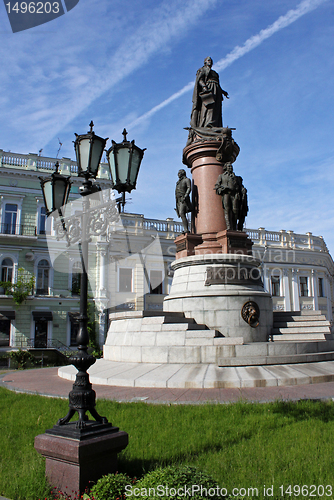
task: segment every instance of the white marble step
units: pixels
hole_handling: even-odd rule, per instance
[[[330,361],[334,361],[334,352],[321,352],[300,354],[263,356],[248,356],[232,358],[218,358],[218,366],[222,367],[226,366],[262,366],[269,365],[292,364],[316,362]]]
[[[334,361],[301,364],[295,365],[272,365],[248,367],[219,367],[215,364],[182,364],[166,365],[147,363],[121,363],[99,359],[89,368],[90,380],[92,384],[102,385],[135,387],[180,388],[210,388],[214,389],[225,388],[258,387],[309,384],[321,383],[334,381]],[[59,368],[58,375],[65,379],[75,381],[77,370],[73,365],[69,365]]]
[[[330,322],[325,319],[324,321],[313,320],[309,321],[305,321],[305,319],[302,320],[304,321],[293,321],[279,322],[275,321],[274,323],[274,327],[277,328],[292,328],[299,327],[297,328],[306,327],[310,327],[325,326],[329,327],[331,326]]]
[[[274,311],[274,319],[281,316],[283,317],[292,316],[297,317],[304,316],[319,316],[323,315],[321,311],[319,310],[304,310],[300,311]]]
[[[189,331],[199,331],[197,330],[204,331],[208,328],[204,325],[200,325],[195,323],[191,324],[185,323],[162,323],[161,326],[161,331]],[[146,325],[142,325],[141,330],[144,331]]]
[[[298,341],[296,342],[304,341],[302,342],[309,341],[326,341],[328,336],[329,335],[327,335],[323,333],[310,333],[306,335],[303,333],[300,334],[296,333],[283,333],[281,334],[272,336],[272,340],[275,342]]]
[[[318,326],[304,327],[295,327],[277,328],[273,327],[273,334],[306,334],[320,333],[324,333],[331,334],[330,329],[328,326],[324,326],[316,325]]]
[[[202,330],[198,329],[200,330],[186,330],[185,335],[186,339],[197,338],[195,339],[201,338],[205,339],[210,338],[220,337],[225,338],[216,330],[212,330],[208,329]]]

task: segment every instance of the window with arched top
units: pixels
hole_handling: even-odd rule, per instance
[[[49,262],[45,259],[43,259],[39,261],[37,268],[36,292],[39,295],[48,295],[49,293],[49,286],[50,270],[50,266]]]
[[[14,271],[14,265],[12,259],[8,258],[4,258],[2,261],[1,266],[1,281],[7,282],[11,282],[13,281]]]

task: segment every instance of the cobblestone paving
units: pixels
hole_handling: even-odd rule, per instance
[[[97,385],[93,386],[98,398],[120,401],[143,401],[148,403],[187,404],[198,404],[207,402],[222,403],[235,402],[240,400],[254,402],[263,402],[279,400],[322,399],[334,399],[334,381],[325,383],[291,386],[219,389],[183,389],[122,387]],[[67,398],[73,382],[58,377],[56,368],[43,368],[21,371],[13,371],[0,375],[0,385],[16,392],[22,392],[47,396]]]

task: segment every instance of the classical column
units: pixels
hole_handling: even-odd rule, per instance
[[[97,247],[99,259],[98,257],[97,262],[99,269],[98,275],[99,279],[99,283],[97,293],[99,297],[107,297],[107,285],[108,287],[107,280],[108,271],[107,250],[107,243],[103,245],[99,243]]]
[[[104,346],[105,336],[105,331],[106,327],[105,322],[107,321],[107,317],[104,311],[99,311],[99,326],[98,324],[99,329],[98,336],[99,345],[102,349],[103,344]]]
[[[140,260],[135,266],[134,275],[134,280],[133,289],[136,293],[135,298],[135,310],[145,310],[146,305],[145,302],[145,294],[150,292],[150,280],[149,271],[146,266],[144,261]]]
[[[332,301],[330,281],[330,276],[327,272],[325,278],[326,287],[327,307],[327,319],[330,321],[332,321],[333,317],[332,310]]]
[[[263,263],[263,280],[264,288],[266,292],[271,293],[270,286],[269,274],[269,270],[265,263],[264,265]]]
[[[293,298],[292,296],[293,310],[295,311],[299,311],[300,309],[299,291],[298,274],[298,270],[294,269],[292,269],[292,290]]]
[[[312,274],[312,288],[313,302],[313,306],[314,310],[318,310],[319,307],[318,302],[318,291],[317,274],[315,270],[313,268],[311,272]]]
[[[291,311],[290,289],[289,280],[289,270],[287,269],[283,269],[283,285],[284,305],[284,310],[287,311]]]

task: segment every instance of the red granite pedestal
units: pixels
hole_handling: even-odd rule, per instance
[[[238,231],[224,230],[225,231],[218,232],[216,236],[218,244],[222,247],[221,253],[226,254],[252,255],[252,247],[253,243],[246,233],[242,231]]]
[[[67,493],[70,497],[74,497],[76,492],[82,493],[91,482],[96,482],[102,475],[117,472],[117,454],[123,450],[128,444],[128,434],[111,425],[107,428],[98,430],[98,424],[95,432],[81,432],[75,429],[75,422],[64,426],[56,426],[35,438],[35,448],[46,460],[46,475],[51,485],[63,492]]]
[[[195,254],[220,253],[221,249],[216,240],[216,233],[226,229],[226,223],[222,206],[221,197],[216,194],[215,185],[219,175],[223,173],[224,164],[216,158],[217,152],[222,142],[214,141],[208,141],[206,142],[196,142],[186,147],[184,150],[183,160],[191,169],[193,181],[193,202],[195,206],[195,210],[192,223],[193,231],[196,235],[201,235],[203,240],[200,244],[196,245]]]
[[[252,251],[252,243],[245,232],[227,230],[222,198],[216,193],[215,186],[219,176],[224,170],[225,161],[234,162],[239,152],[239,146],[233,142],[233,146],[228,157],[220,158],[219,151],[223,142],[216,140],[196,141],[183,149],[183,161],[191,170],[193,181],[193,199],[194,211],[192,221],[192,234],[181,236],[176,239],[176,259],[193,255],[225,254],[232,253],[251,255]]]
[[[187,233],[179,236],[174,240],[176,247],[176,258],[187,257],[195,254],[195,247],[199,245],[203,242],[201,235],[191,234],[192,233]]]

